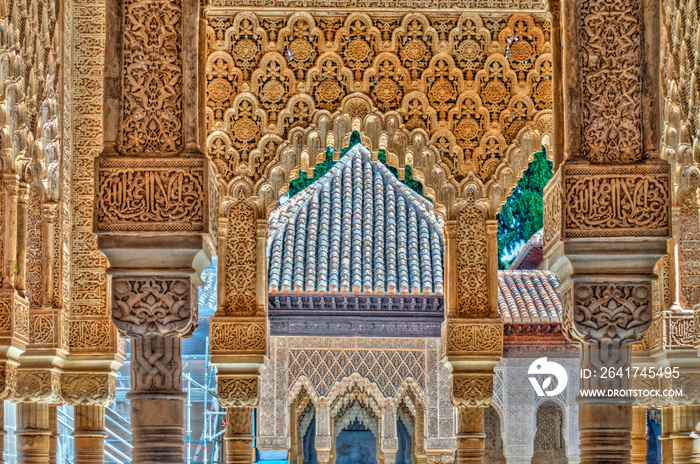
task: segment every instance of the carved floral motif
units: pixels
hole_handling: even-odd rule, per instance
[[[189,277],[114,277],[113,282],[112,316],[115,324],[119,330],[131,336],[139,336],[147,334],[187,334],[196,327],[197,313],[197,291]]]
[[[71,404],[110,405],[114,400],[116,389],[116,379],[113,375],[88,373],[89,374],[64,374],[61,379],[61,391],[64,400]]]
[[[642,115],[641,22],[640,1],[611,2],[607,0],[584,0],[580,3],[581,63],[581,97],[583,113],[581,125],[583,129],[583,153],[591,162],[614,163],[632,163],[642,159]]]
[[[470,192],[466,203],[459,212],[457,230],[457,280],[458,316],[488,317],[489,313],[487,278],[488,280],[487,257],[486,226],[484,214],[476,205],[475,194]]]
[[[652,316],[651,303],[651,283],[633,283],[621,282],[619,283],[607,283],[575,284],[574,297],[574,321],[575,329],[587,339],[614,341],[618,343],[634,340],[646,331],[650,324]]]
[[[183,145],[182,120],[183,72],[182,67],[182,6],[180,0],[161,0],[155,1],[125,0],[123,4],[122,25],[123,60],[121,124],[119,151],[124,154],[136,155],[145,154],[171,154],[180,151]]]
[[[218,398],[222,405],[227,408],[234,407],[238,408],[243,407],[255,407],[258,403],[258,377],[231,377],[222,375],[218,377]]]
[[[228,207],[228,219],[225,258],[226,279],[224,284],[225,290],[225,299],[221,304],[226,315],[254,315],[257,311],[257,299],[256,294],[257,274],[256,265],[258,252],[257,247],[257,226],[255,212],[253,208],[242,200],[238,200]]]
[[[493,375],[465,374],[455,374],[453,377],[453,394],[452,401],[454,405],[458,407],[479,406],[489,406],[493,393]]]

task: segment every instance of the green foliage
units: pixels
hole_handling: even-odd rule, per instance
[[[327,173],[336,163],[333,159],[333,149],[330,145],[326,150],[325,158],[323,162],[316,165],[313,171],[314,174],[312,178],[308,178],[306,172],[300,172],[300,176],[290,181],[289,192],[289,199],[300,192]],[[432,202],[432,200],[423,195],[423,186],[417,181],[413,179],[411,166],[406,166],[405,171],[405,178],[401,182],[425,198]],[[351,134],[348,147],[342,148],[340,156],[342,159],[353,146],[361,143],[361,134],[357,131],[353,131]],[[386,150],[380,149],[378,153],[378,159],[383,164],[398,178],[399,174],[397,169],[387,164]]]
[[[498,215],[498,243],[499,269],[507,269],[512,261],[504,258],[509,255],[515,251],[535,233],[543,227],[543,189],[552,176],[552,162],[548,161],[544,147],[542,151],[535,154],[534,158]]]

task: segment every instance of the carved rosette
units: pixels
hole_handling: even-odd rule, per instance
[[[78,374],[66,374],[62,375],[61,392],[64,400],[71,405],[109,405],[114,401],[116,389],[116,378],[114,375],[98,373],[82,373]]]
[[[218,378],[218,395],[220,403],[227,408],[252,408],[257,406],[259,401],[258,382],[258,376],[238,376],[220,375]]]
[[[493,393],[493,374],[473,374],[463,373],[453,375],[453,383],[452,402],[457,407],[485,407],[489,405],[491,401]]]

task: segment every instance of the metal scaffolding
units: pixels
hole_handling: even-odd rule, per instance
[[[216,389],[216,372],[209,359],[207,337],[205,354],[183,354],[183,390],[187,395],[185,401],[185,464],[219,464],[223,462],[223,437],[225,429],[225,411],[220,407]],[[132,452],[129,401],[125,394],[131,390],[130,367],[127,362],[120,370],[120,374],[117,378],[116,400],[105,409],[105,424],[107,435],[105,442],[105,464],[126,464],[131,462]],[[58,434],[59,432],[57,464],[73,464],[73,445],[74,415],[72,406],[64,405],[57,409]],[[16,405],[6,401],[5,408],[5,427],[8,433],[5,438],[5,463],[16,464],[17,460],[15,443],[16,417]]]

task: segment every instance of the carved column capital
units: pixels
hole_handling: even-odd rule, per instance
[[[52,369],[25,369],[19,368],[16,372],[14,388],[9,399],[15,402],[36,403],[40,403],[52,405],[59,405],[64,403],[61,393],[61,373]]]
[[[453,383],[452,402],[457,407],[485,407],[489,405],[491,401],[493,393],[493,374],[463,373],[453,375]]]
[[[131,337],[149,334],[158,335],[175,335],[183,337],[189,336],[197,326],[197,290],[190,277],[176,276],[159,276],[155,277],[139,276],[122,276],[113,278],[112,287],[112,315],[114,323],[121,332]]]
[[[581,341],[596,344],[603,341],[609,341],[613,346],[621,348],[639,340],[651,323],[652,316],[651,293],[651,281],[623,281],[606,279],[606,281],[574,280],[574,290],[573,327]]]
[[[64,400],[71,405],[101,405],[106,406],[110,404],[114,401],[116,389],[116,378],[113,374],[91,373],[82,373],[78,374],[63,374],[62,379],[61,391]]]
[[[257,406],[259,401],[259,380],[257,376],[238,376],[220,375],[218,378],[218,395],[220,403],[227,408],[243,408],[245,407],[252,408]]]

